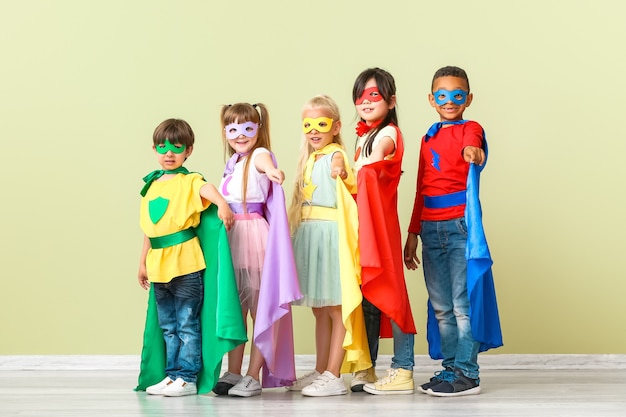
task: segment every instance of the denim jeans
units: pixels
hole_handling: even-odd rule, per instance
[[[412,371],[414,366],[414,334],[408,334],[403,332],[393,320],[391,320],[394,350],[394,355],[392,358],[391,368],[400,368]],[[378,353],[381,315],[381,311],[364,297],[362,304],[363,308],[366,330],[372,365],[375,368]]]
[[[442,363],[443,367],[451,367],[461,370],[465,376],[474,379],[478,379],[478,352],[480,344],[473,339],[469,317],[469,300],[467,290],[467,262],[465,255],[467,236],[467,227],[464,217],[445,221],[423,221],[421,226],[422,254],[425,282],[429,297],[437,318],[441,339],[441,351],[444,358]]]
[[[203,277],[204,270],[177,277],[166,283],[153,283],[160,327],[163,331],[166,350],[166,360],[165,371],[167,376],[174,380],[180,377],[185,381],[195,383],[202,365],[201,356],[201,338],[200,311],[203,303],[204,285]]]

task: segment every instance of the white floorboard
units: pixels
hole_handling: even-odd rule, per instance
[[[156,397],[133,391],[137,378],[137,370],[117,368],[101,369],[47,369],[41,366],[27,370],[9,369],[8,363],[17,363],[0,358],[0,416],[117,416],[235,416],[271,417],[294,416],[302,417],[325,415],[329,417],[367,416],[376,417],[430,416],[437,417],[465,416],[470,417],[500,416],[551,417],[563,416],[626,417],[626,369],[619,367],[579,365],[576,360],[569,370],[563,360],[557,369],[527,366],[523,369],[494,369],[484,366],[481,372],[482,394],[475,396],[452,398],[434,398],[417,392],[412,395],[376,396],[365,393],[352,393],[344,396],[320,398],[308,398],[281,388],[267,389],[258,397],[244,398],[217,397],[213,395],[193,396],[178,398]],[[432,369],[418,366],[415,370],[415,384],[426,382],[432,374]],[[384,375],[384,367],[379,366],[378,375]],[[344,378],[347,384],[351,377],[345,374]],[[300,365],[298,374],[306,372]],[[541,365],[542,360],[534,362]],[[60,362],[52,360],[58,366]]]

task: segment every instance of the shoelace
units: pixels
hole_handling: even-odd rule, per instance
[[[388,375],[384,378],[378,381],[379,386],[380,385],[384,385],[392,382],[397,376],[399,372],[398,369],[390,369],[387,371]]]
[[[441,371],[435,372],[435,377],[440,380],[446,382],[452,382],[457,379],[456,374],[452,371],[447,370],[443,370]]]

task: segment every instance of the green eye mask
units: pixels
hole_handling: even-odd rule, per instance
[[[156,145],[155,147],[156,151],[160,154],[165,154],[169,151],[171,151],[176,154],[179,154],[184,152],[186,148],[186,145],[182,144],[176,145],[171,144],[169,140],[170,139],[166,139],[164,144]]]

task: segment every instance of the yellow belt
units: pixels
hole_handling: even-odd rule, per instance
[[[337,221],[337,210],[334,208],[318,206],[303,206],[302,209],[301,216],[302,220],[320,220]]]

